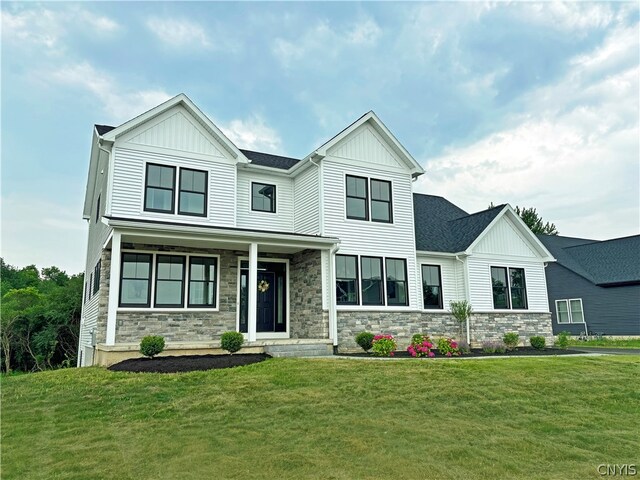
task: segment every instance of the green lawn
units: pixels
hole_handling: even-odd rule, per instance
[[[617,348],[632,348],[636,349],[640,348],[640,339],[619,339],[621,340],[604,338],[600,340],[594,340],[582,341],[575,339],[570,339],[569,344],[570,346],[585,347],[594,347]]]
[[[320,359],[275,359],[243,368],[185,374],[118,374],[99,368],[73,369],[2,378],[2,479],[231,479],[236,478],[297,479],[301,478],[370,479],[477,479],[598,478],[597,465],[640,463],[640,356],[606,356],[602,357],[550,357],[485,360],[367,361]]]

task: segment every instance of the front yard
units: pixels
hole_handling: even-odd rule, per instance
[[[640,448],[640,356],[556,357],[437,361],[384,361],[317,359],[275,359],[240,368],[183,374],[140,374],[113,372],[98,368],[65,370],[2,378],[2,479],[127,479],[332,478],[336,479],[389,478],[485,479],[490,478],[601,478],[596,468],[601,464],[638,464]]]

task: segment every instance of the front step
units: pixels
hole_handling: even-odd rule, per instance
[[[333,349],[331,345],[323,344],[283,344],[279,345],[264,345],[264,352],[274,357],[304,357],[327,356],[331,356]]]

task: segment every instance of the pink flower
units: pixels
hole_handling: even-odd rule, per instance
[[[455,349],[459,346],[458,345],[456,342],[451,342],[451,347]]]
[[[429,357],[433,357],[435,356],[434,352],[431,352],[431,350],[428,354]]]
[[[394,356],[394,352],[390,352],[390,356]]]
[[[451,352],[447,352],[446,355],[447,357],[451,357],[452,356]]]

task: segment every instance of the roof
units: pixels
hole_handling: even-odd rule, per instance
[[[640,283],[640,235],[613,239],[604,241],[567,237],[544,235],[538,235],[538,237],[557,259],[558,263],[597,285],[604,286],[612,286],[636,283]]]
[[[95,124],[95,128],[99,135],[103,135],[106,133],[110,132],[110,131],[115,129],[117,127],[112,126],[102,125]]]
[[[287,170],[301,161],[294,158],[248,150],[240,149],[241,152],[250,160],[252,164],[261,166]]]
[[[455,253],[465,251],[504,209],[505,205],[502,205],[470,215],[466,212],[442,197],[437,196],[413,193],[414,209],[414,220],[416,240],[416,249],[420,251]]]

